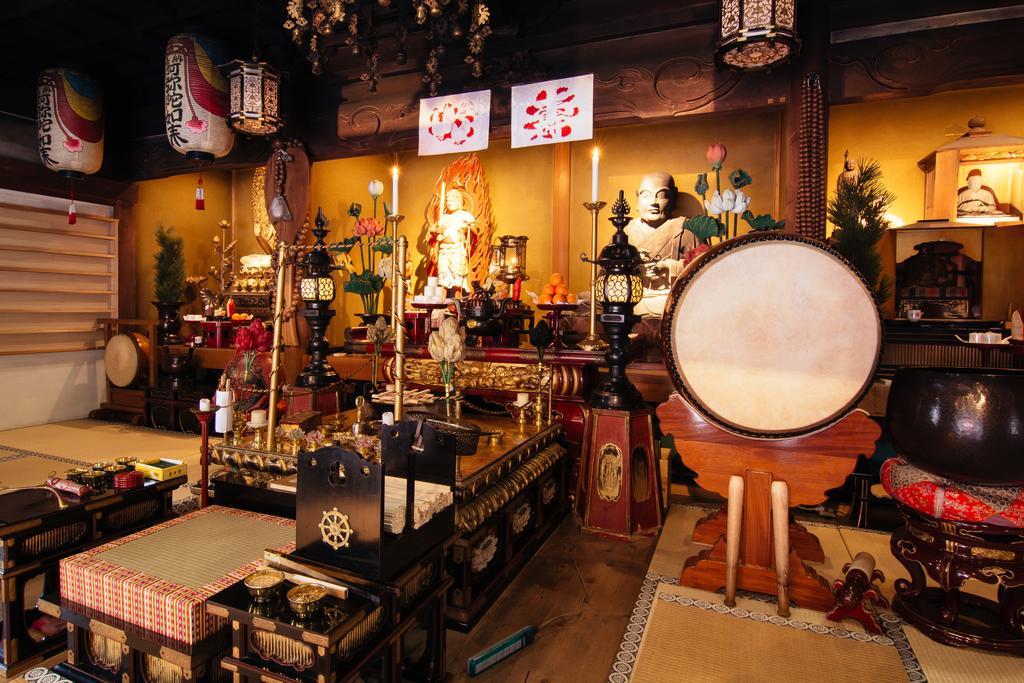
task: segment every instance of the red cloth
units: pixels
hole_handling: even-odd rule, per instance
[[[901,503],[921,513],[939,519],[986,524],[1014,528],[1024,528],[1024,486],[987,486],[955,481],[929,473],[908,463],[900,458],[891,458],[882,465],[880,476],[882,485],[890,496]]]

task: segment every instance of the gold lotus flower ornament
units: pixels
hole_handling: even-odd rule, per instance
[[[428,340],[428,350],[432,358],[439,364],[442,378],[445,386],[446,399],[450,397],[453,392],[453,385],[457,363],[465,358],[466,348],[466,332],[464,328],[460,327],[454,318],[447,318],[441,324],[437,330],[432,332]]]

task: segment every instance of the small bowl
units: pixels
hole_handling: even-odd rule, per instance
[[[322,605],[323,600],[327,594],[325,589],[315,584],[303,584],[291,588],[287,594],[289,604],[294,614],[301,619],[309,618],[318,613]]]
[[[270,569],[263,569],[252,573],[244,579],[244,584],[256,602],[265,602],[273,599],[284,580],[284,574],[278,570]]]
[[[76,483],[81,484],[85,483],[81,476],[93,470],[85,468],[72,468],[65,471],[65,478]]]
[[[120,457],[115,459],[115,464],[120,465],[126,467],[133,467],[137,463],[138,459],[135,457]]]
[[[102,471],[107,467],[112,465],[113,463],[107,461],[103,461],[105,462],[101,462],[93,463],[91,466],[93,470]]]
[[[106,490],[107,486],[106,477],[102,471],[94,469],[81,475],[81,484],[89,485],[94,493],[101,493]]]

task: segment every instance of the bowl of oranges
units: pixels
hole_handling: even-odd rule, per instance
[[[541,310],[574,310],[578,305],[577,295],[570,291],[561,274],[555,272],[549,276],[549,282],[544,285],[539,293],[535,294],[531,292],[535,299],[536,306]]]

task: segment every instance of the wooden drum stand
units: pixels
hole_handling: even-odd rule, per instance
[[[727,587],[727,604],[733,601],[736,588],[779,597],[781,615],[787,616],[789,599],[803,607],[823,611],[831,610],[836,600],[828,585],[804,560],[821,561],[825,558],[819,541],[800,524],[788,524],[788,506],[817,504],[826,499],[825,491],[840,486],[849,475],[859,454],[872,452],[881,428],[862,411],[855,410],[823,430],[796,437],[781,439],[750,438],[731,433],[707,421],[676,393],[657,409],[662,432],[672,436],[688,467],[698,472],[698,485],[728,498],[733,509],[713,514],[700,521],[694,532],[694,541],[708,540],[713,546],[686,560],[679,583],[713,592]],[[738,530],[739,539],[730,539],[723,517],[729,517],[729,527]],[[773,531],[773,497],[777,529]],[[775,547],[774,537],[781,540],[780,547]]]

